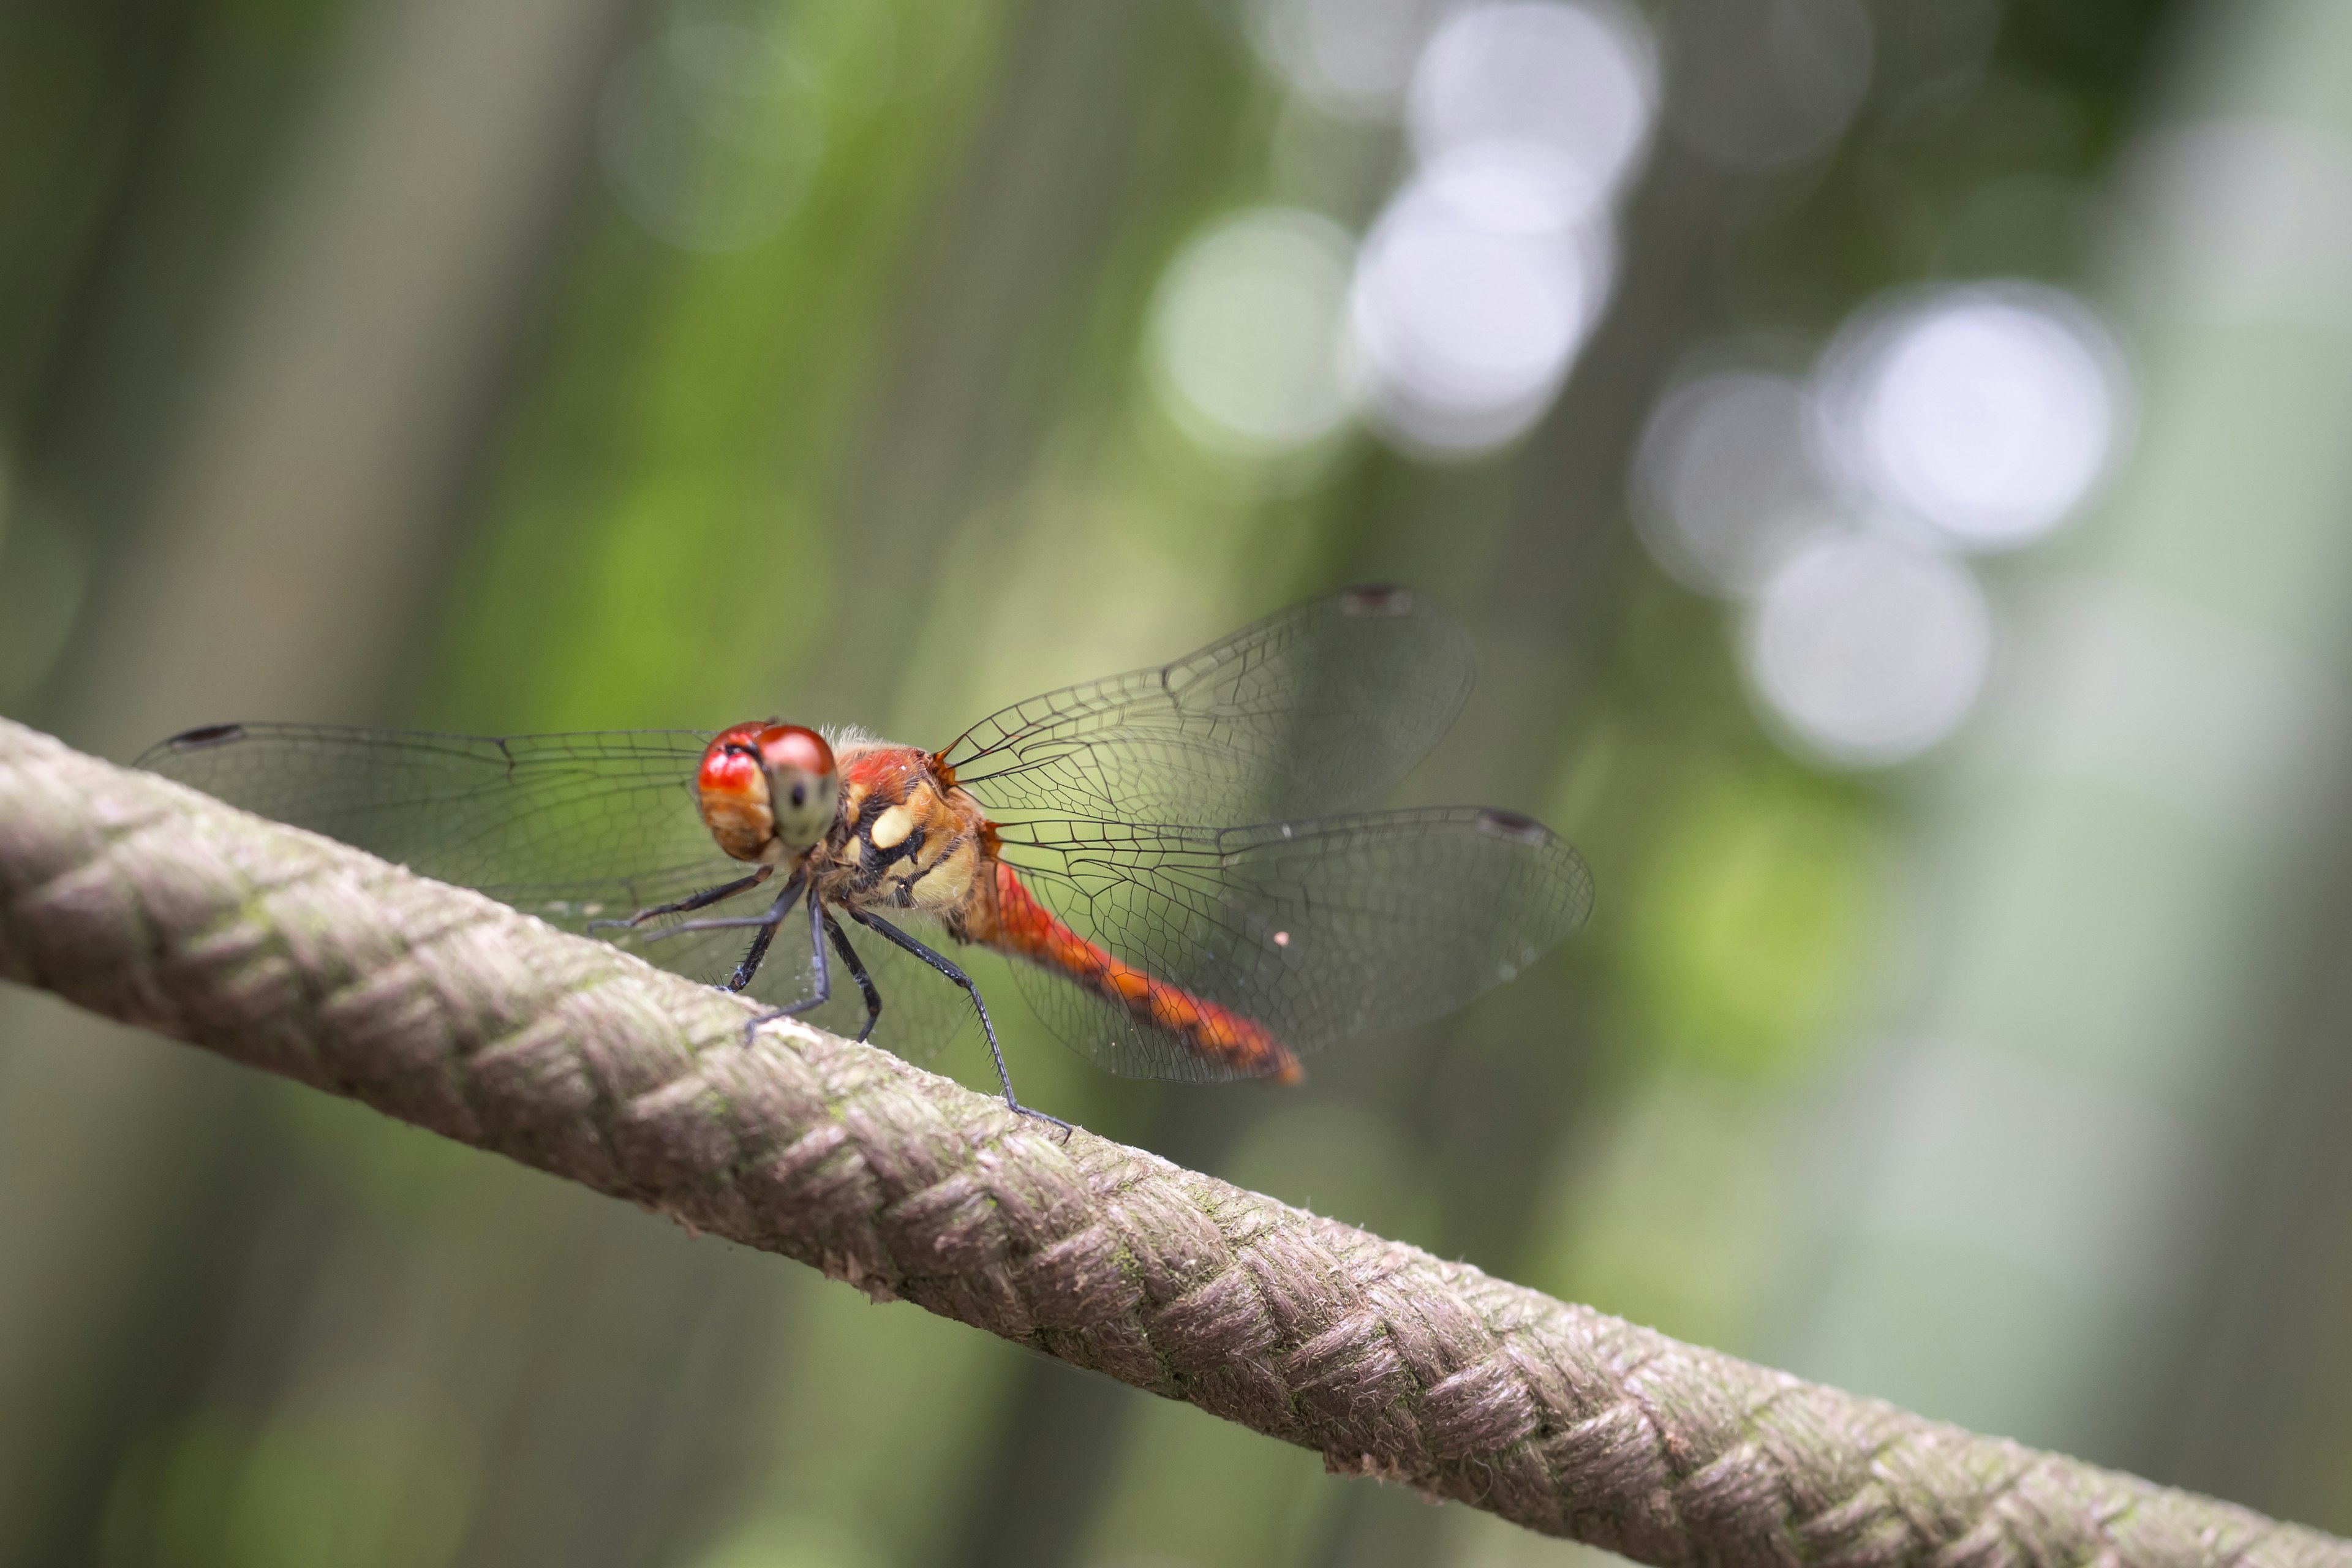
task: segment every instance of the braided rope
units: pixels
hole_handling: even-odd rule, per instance
[[[1247,1193],[1079,1131],[1066,1147],[1002,1105],[878,1051],[792,1025],[743,1042],[746,1004],[319,837],[257,819],[0,720],[0,974],[663,1212],[713,1231],[1323,1453],[1330,1469],[1372,1474],[1655,1564],[1938,1564],[1942,1568],[2352,1568],[2352,1544],[2230,1506],[1938,1424],[1668,1338]]]

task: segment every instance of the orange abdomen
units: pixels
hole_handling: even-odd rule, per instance
[[[993,862],[996,900],[995,930],[973,937],[986,945],[1058,973],[1150,1025],[1181,1038],[1201,1054],[1244,1076],[1271,1077],[1286,1084],[1300,1081],[1304,1075],[1293,1054],[1260,1024],[1126,964],[1076,933],[1032,896],[1011,865]]]

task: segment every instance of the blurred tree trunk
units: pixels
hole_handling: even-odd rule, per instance
[[[19,515],[114,547],[91,565],[98,591],[41,709],[79,742],[122,755],[174,729],[242,713],[358,714],[379,705],[442,548],[446,505],[464,478],[484,394],[502,378],[564,191],[580,116],[622,5],[533,3],[487,7],[440,0],[432,5],[362,6],[304,29],[290,8],[208,34],[211,48],[171,51],[177,23],[163,15],[119,24],[156,28],[155,76],[124,75],[93,121],[153,125],[101,247],[76,263],[85,289],[31,426]],[[0,1187],[34,1197],[1,1219],[0,1559],[30,1563],[90,1560],[100,1510],[131,1447],[220,1375],[216,1342],[253,1280],[240,1277],[272,1171],[259,1090],[12,993],[0,1065]],[[188,205],[218,202],[253,225],[250,235],[209,234]],[[173,276],[190,240],[240,259],[213,274]],[[272,73],[325,77],[315,93],[250,96]],[[273,168],[280,119],[294,117],[302,155]]]

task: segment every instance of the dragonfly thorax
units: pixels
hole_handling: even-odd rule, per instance
[[[940,776],[929,753],[918,748],[862,738],[844,740],[840,752],[841,817],[822,861],[812,863],[814,882],[828,900],[860,907],[912,911],[959,927],[983,879],[977,875],[984,855],[984,819],[976,802]]]

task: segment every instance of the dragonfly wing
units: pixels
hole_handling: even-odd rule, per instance
[[[1328,813],[1378,796],[1423,758],[1453,721],[1474,683],[1473,656],[1466,636],[1423,596],[1395,588],[1356,588],[1286,610],[1173,663],[1044,694],[982,720],[942,754],[961,782],[996,816],[1026,814],[1223,826]]]
[[[1538,824],[1505,811],[1458,807],[1375,813],[1225,830],[1056,822],[1006,828],[1002,851],[1036,898],[1074,931],[1118,962],[1265,1026],[1294,1054],[1305,1054],[1361,1034],[1402,1026],[1448,1013],[1538,962],[1582,923],[1592,904],[1592,880],[1578,852]],[[1129,1076],[1205,1079],[1236,1076],[1232,1067],[1197,1049],[1186,1038],[1049,968],[1017,964],[1025,996],[1064,1040],[1109,1070]]]
[[[191,731],[152,749],[137,763],[246,809],[336,838],[430,877],[478,889],[562,928],[580,932],[592,920],[617,918],[735,879],[749,869],[721,854],[699,819],[691,786],[707,736],[688,731],[636,731],[491,738],[325,726],[246,724]],[[646,955],[674,969],[673,953],[656,943]]]
[[[502,889],[570,888],[620,902],[653,903],[742,874],[718,848],[699,819],[691,788],[707,736],[687,731],[615,732],[493,738],[324,726],[245,724],[191,731],[152,749],[136,763],[258,814],[320,832],[438,879],[506,897]]]

